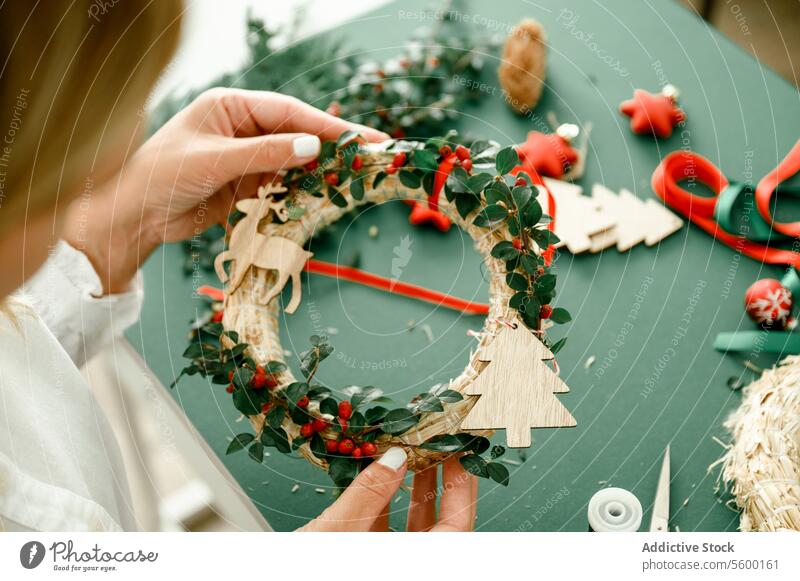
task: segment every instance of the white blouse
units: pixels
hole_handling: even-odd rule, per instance
[[[128,293],[97,298],[103,293],[100,280],[86,256],[61,240],[53,249],[48,260],[24,286],[12,306],[14,318],[0,313],[0,530],[79,531],[104,531],[137,530],[121,454],[109,425],[78,368],[139,318],[142,301],[142,283],[139,275]]]

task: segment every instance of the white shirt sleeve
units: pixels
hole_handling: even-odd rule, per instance
[[[50,256],[35,275],[26,282],[22,290],[27,300],[45,324],[61,344],[77,366],[82,366],[115,337],[138,320],[143,300],[143,287],[140,272],[134,279],[129,290],[122,294],[102,296],[102,283],[86,255],[62,240],[51,251]]]

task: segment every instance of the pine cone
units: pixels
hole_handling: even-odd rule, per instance
[[[506,99],[510,107],[520,114],[525,114],[535,107],[541,95],[546,72],[546,40],[543,26],[533,19],[523,19],[509,34],[504,47],[503,59],[498,72],[500,83],[505,92]]]

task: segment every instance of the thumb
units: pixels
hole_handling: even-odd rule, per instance
[[[406,471],[407,455],[403,449],[396,447],[388,450],[378,461],[374,462],[359,474],[353,482],[331,506],[319,517],[301,529],[305,531],[328,532],[368,531],[374,522],[382,513],[403,482]]]
[[[227,146],[221,156],[221,162],[225,169],[234,179],[243,175],[284,170],[299,166],[316,159],[320,152],[321,144],[319,136],[301,133],[290,133],[288,134],[275,134],[242,138],[230,138]]]

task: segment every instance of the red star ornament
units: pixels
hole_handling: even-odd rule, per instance
[[[651,133],[660,138],[668,138],[672,133],[674,126],[686,119],[684,111],[677,106],[675,90],[670,87],[660,94],[653,94],[641,89],[635,90],[633,98],[622,103],[620,107],[620,111],[631,118],[631,128],[634,133],[641,134]]]
[[[527,167],[532,167],[541,175],[558,179],[562,178],[567,169],[578,161],[578,152],[572,148],[569,140],[557,134],[546,134],[531,130],[528,134],[526,141],[515,147],[523,165]]]

